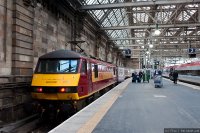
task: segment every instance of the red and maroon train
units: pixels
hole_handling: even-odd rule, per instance
[[[32,90],[31,94],[33,99],[39,103],[40,107],[43,111],[48,110],[49,107],[51,107],[58,112],[60,111],[64,111],[71,105],[72,108],[77,110],[81,109],[83,104],[88,101],[92,98],[98,93],[105,90],[107,88],[116,84],[117,82],[117,70],[115,65],[91,58],[69,50],[57,50],[59,51],[54,51],[46,54],[40,57],[37,64],[32,80]]]

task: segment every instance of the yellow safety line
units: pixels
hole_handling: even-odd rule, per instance
[[[77,132],[78,133],[91,133],[94,129],[96,126],[107,112],[110,108],[112,105],[116,100],[119,96],[125,89],[120,89],[115,91],[117,92],[115,93],[114,94],[110,96],[109,100],[107,100],[107,103],[103,104],[100,108],[98,112],[93,115]],[[124,86],[126,88],[128,84]]]

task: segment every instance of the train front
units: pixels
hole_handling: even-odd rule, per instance
[[[32,90],[31,94],[33,99],[38,103],[42,111],[51,110],[59,112],[60,111],[67,111],[72,108],[73,108],[74,101],[79,100],[77,89],[80,77],[80,73],[78,73],[80,61],[79,55],[75,52],[69,51],[59,50],[61,51],[52,52],[43,56],[39,58],[32,81]]]

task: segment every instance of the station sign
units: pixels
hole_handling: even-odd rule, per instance
[[[188,51],[189,54],[194,54],[195,52],[195,48],[189,48]]]
[[[196,49],[194,48],[189,48],[188,50],[189,58],[196,58],[196,53],[195,55]]]

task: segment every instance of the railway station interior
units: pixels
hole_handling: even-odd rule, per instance
[[[200,133],[200,19],[200,0],[0,0],[0,133],[89,133]]]

